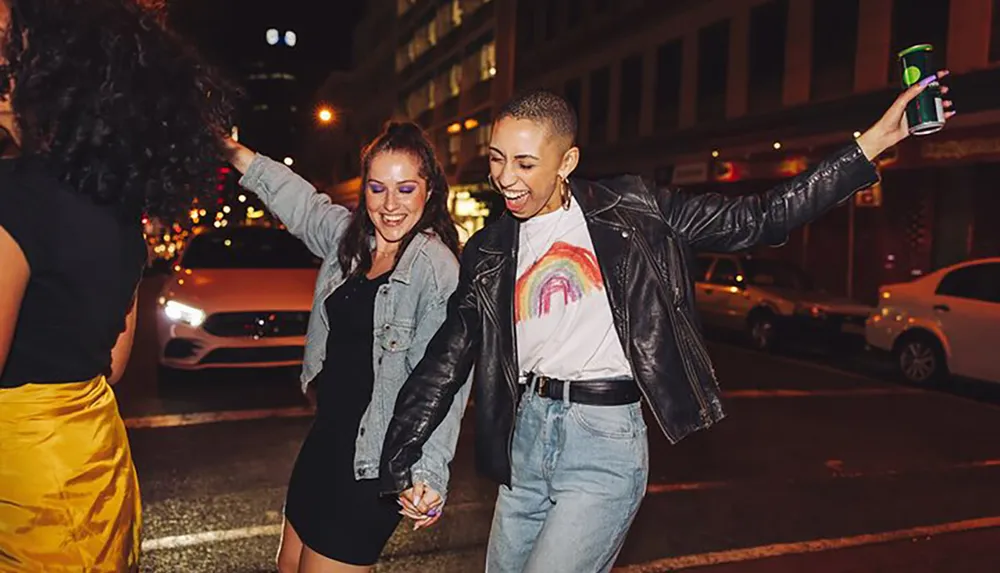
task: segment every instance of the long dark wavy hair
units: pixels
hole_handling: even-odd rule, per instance
[[[338,259],[343,270],[353,276],[369,272],[372,264],[371,240],[375,232],[375,227],[367,211],[366,194],[372,161],[378,155],[385,152],[401,152],[410,154],[419,161],[419,176],[426,181],[428,196],[422,216],[410,232],[405,235],[396,254],[396,263],[417,233],[435,233],[457,257],[459,250],[458,232],[447,208],[448,184],[443,169],[436,156],[432,145],[420,127],[411,122],[390,122],[380,135],[364,148],[361,155],[361,174],[362,190],[359,204],[353,215],[338,252]]]
[[[135,218],[143,208],[154,214],[170,215],[189,206],[188,200],[198,191],[209,189],[215,169],[227,159],[221,138],[231,129],[235,91],[186,46],[186,42],[165,29],[157,12],[139,7],[137,0],[0,0],[9,7],[12,19],[0,46],[6,63],[0,67],[0,96],[9,97],[21,135],[21,155],[40,161],[44,169],[99,204],[121,204],[123,214]]]

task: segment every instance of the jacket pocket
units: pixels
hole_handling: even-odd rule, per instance
[[[386,352],[404,352],[410,348],[414,335],[414,327],[407,325],[390,323],[383,326],[379,335],[381,347]]]

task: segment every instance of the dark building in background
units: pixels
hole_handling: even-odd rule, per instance
[[[918,11],[909,0],[622,0],[614,3],[597,0],[520,0],[517,4],[517,88],[544,87],[564,94],[580,111],[584,175],[599,176],[623,172],[641,173],[662,185],[677,184],[694,190],[737,194],[761,191],[804,170],[874,122],[900,90],[896,52],[917,43],[933,43],[939,64],[953,71],[948,80],[959,112],[945,131],[928,138],[910,138],[880,158],[883,184],[792,237],[784,248],[767,250],[767,256],[784,257],[803,264],[825,288],[872,299],[879,284],[898,281],[965,258],[1000,254],[1000,228],[988,219],[1000,210],[1000,23],[1000,0],[922,0]]]
[[[295,48],[298,43],[298,36],[294,29],[276,26],[260,30],[260,48],[253,51],[239,63],[240,79],[246,91],[246,97],[238,113],[237,124],[240,140],[256,150],[273,158],[293,164],[302,149],[303,138],[312,110],[312,94],[307,86],[300,80],[301,66],[297,60]]]

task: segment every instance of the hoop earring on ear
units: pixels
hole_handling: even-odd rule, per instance
[[[561,194],[562,205],[563,209],[568,211],[570,209],[572,196],[571,192],[571,188],[567,177],[561,177],[560,181],[562,185]]]

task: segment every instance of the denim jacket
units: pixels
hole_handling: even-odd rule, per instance
[[[458,284],[459,261],[436,235],[423,233],[416,236],[407,247],[386,284],[380,287],[375,303],[373,359],[375,382],[372,398],[359,426],[354,464],[356,480],[379,478],[379,464],[384,437],[392,417],[398,392],[422,356],[428,343],[445,319],[448,299]],[[240,185],[257,195],[272,213],[322,261],[308,325],[301,381],[303,392],[324,366],[329,323],[324,302],[347,278],[337,258],[339,246],[349,224],[351,212],[336,204],[284,165],[258,154],[240,181]],[[423,449],[423,455],[412,468],[413,482],[425,482],[444,497],[449,479],[449,462],[453,456],[469,392],[467,388],[458,396],[444,421],[435,431]]]

